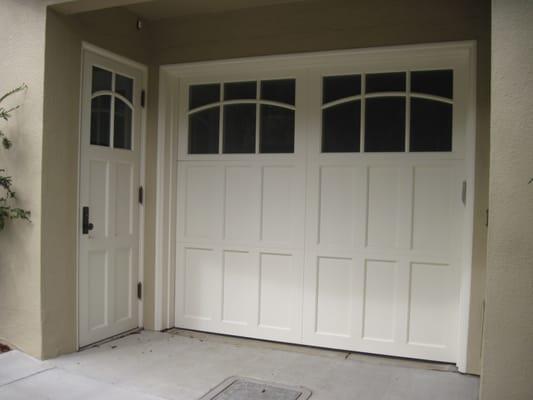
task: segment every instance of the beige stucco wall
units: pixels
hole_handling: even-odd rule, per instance
[[[68,18],[49,10],[46,27],[45,88],[44,119],[42,207],[43,211],[42,234],[42,260],[43,358],[49,358],[76,350],[77,321],[76,294],[77,196],[78,181],[79,111],[81,58],[81,45],[84,40],[140,62],[148,62],[147,52],[148,46],[145,32],[136,30],[136,16],[123,10],[116,9],[103,12],[94,12]]]
[[[0,94],[25,82],[29,86],[25,95],[17,96],[13,104],[19,103],[23,105],[8,123],[1,122],[2,129],[10,136],[13,142],[13,147],[10,151],[0,150],[0,168],[5,168],[14,179],[14,187],[19,198],[18,205],[32,211],[32,223],[16,222],[10,223],[4,231],[0,232],[0,340],[7,342],[35,356],[41,356],[41,264],[40,255],[41,203],[40,199],[41,185],[42,135],[43,113],[43,81],[45,10],[44,4],[39,0],[0,0]]]
[[[202,15],[195,15],[149,23],[148,29],[153,40],[153,59],[156,64],[168,64],[184,62],[276,54],[421,43],[463,40],[476,40],[478,45],[477,94],[477,133],[474,241],[474,250],[468,363],[467,368],[470,373],[479,373],[480,367],[482,312],[485,278],[486,242],[485,212],[488,203],[489,129],[490,33],[490,4],[488,0],[467,1],[461,0],[431,1],[407,0],[399,1],[379,0],[345,1],[330,0],[326,1],[310,1]],[[148,154],[148,163],[155,163],[155,155]],[[146,315],[145,324],[151,327],[151,315]],[[150,218],[147,222],[147,229],[154,221]],[[153,262],[146,265],[150,268]]]
[[[533,177],[533,70],[533,2],[526,0],[493,0],[492,46],[493,54],[491,123],[490,222],[489,228],[484,353],[481,387],[481,400],[528,400],[533,398],[533,182],[527,184]]]

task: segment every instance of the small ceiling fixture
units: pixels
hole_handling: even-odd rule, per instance
[[[143,25],[144,25],[142,20],[140,19],[141,18],[137,19],[136,27],[138,31],[139,30],[143,29]]]

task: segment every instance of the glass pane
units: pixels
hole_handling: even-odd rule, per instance
[[[410,151],[416,152],[431,151],[452,151],[452,124],[453,116],[452,105],[441,102],[422,99],[412,98],[411,103],[410,130]]]
[[[217,154],[219,147],[219,131],[220,107],[213,107],[206,110],[194,113],[189,116],[189,154]]]
[[[370,74],[366,75],[366,93],[384,92],[397,91],[405,91],[406,87],[406,74],[403,72],[399,72],[397,73],[386,73]]]
[[[361,108],[360,101],[353,101],[328,108],[323,111],[323,121],[322,152],[358,152],[360,148],[360,126]]]
[[[450,98],[453,98],[453,70],[436,70],[434,71],[417,71],[411,73],[411,91],[419,93],[434,95]]]
[[[111,96],[99,96],[92,99],[91,106],[91,118],[90,139],[91,145],[109,146],[110,142],[110,129],[111,107]]]
[[[189,88],[189,110],[208,104],[215,103],[220,101],[220,84],[204,84],[202,85],[194,85]]]
[[[295,104],[295,79],[285,79],[281,80],[277,80],[261,81],[261,99],[283,103],[293,105]]]
[[[224,106],[224,130],[223,153],[255,153],[256,112],[256,104],[239,104],[237,105],[230,105]]]
[[[381,98],[371,98],[366,100],[365,125],[365,152],[402,152],[405,148],[405,98],[401,97],[385,97]]]
[[[117,74],[115,80],[116,78],[115,87],[115,91],[123,96],[131,102],[132,102],[133,94],[133,79],[122,76]]]
[[[361,94],[361,75],[349,75],[347,76],[339,76],[325,77],[323,80],[323,104],[348,97],[359,95]]]
[[[92,93],[103,90],[112,90],[112,72],[108,71],[95,66],[93,66],[92,71]]]
[[[226,83],[224,86],[224,100],[249,99],[256,99],[257,84],[254,80],[253,82],[242,82]]]
[[[294,111],[279,107],[267,105],[261,105],[260,114],[260,153],[294,153]]]
[[[132,129],[132,110],[126,103],[119,99],[115,97],[114,124],[114,140],[113,147],[116,148],[127,149],[131,149]]]

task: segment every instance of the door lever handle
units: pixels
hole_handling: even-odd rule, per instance
[[[93,224],[89,222],[89,207],[86,206],[82,208],[82,233],[84,234],[88,234],[89,232],[90,231],[94,229],[94,225]]]

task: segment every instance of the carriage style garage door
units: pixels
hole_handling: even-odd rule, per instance
[[[178,118],[175,326],[257,338],[392,355],[455,362],[457,353],[461,276],[465,267],[466,185],[467,175],[466,126],[469,78],[465,60],[446,53],[432,58],[393,53],[386,57],[369,55],[317,65],[242,66],[223,72],[195,74],[179,80]]]

